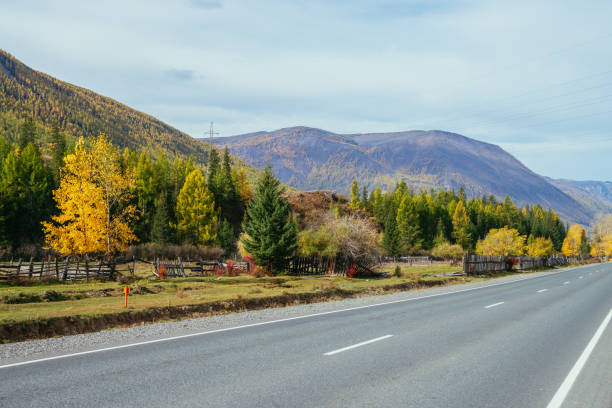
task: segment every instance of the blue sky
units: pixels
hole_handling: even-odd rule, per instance
[[[193,0],[161,1],[23,1],[15,2],[1,1],[0,46],[33,68],[111,97],[154,116],[194,136],[201,136],[213,120],[222,136],[300,125],[316,127],[340,133],[392,131],[419,129],[443,129],[502,146],[539,174],[560,178],[612,180],[612,28],[608,22],[612,11],[611,1],[410,1],[318,0],[270,1]]]

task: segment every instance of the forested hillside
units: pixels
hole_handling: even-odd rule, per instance
[[[30,68],[6,52],[0,49],[0,133],[12,140],[16,139],[24,119],[32,117],[39,133],[43,138],[48,136],[53,125],[57,124],[62,132],[72,139],[82,136],[89,139],[103,132],[118,146],[156,154],[161,151],[174,155],[188,156],[193,155],[196,160],[202,161],[208,150],[206,143],[195,139],[151,116],[133,109],[110,98],[99,95],[91,91],[59,80]]]

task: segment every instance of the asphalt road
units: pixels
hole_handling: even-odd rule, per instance
[[[96,407],[100,406],[169,407],[197,406],[206,407],[553,407],[612,407],[612,323],[606,324],[612,316],[612,263],[573,269],[535,278],[470,290],[451,293],[200,334],[96,352],[28,362],[20,365],[0,365],[0,407]]]

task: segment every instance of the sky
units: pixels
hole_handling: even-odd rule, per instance
[[[612,180],[612,27],[609,23],[612,7],[611,1],[531,0],[496,1],[408,0],[283,0],[183,0],[27,1],[0,0],[0,47],[33,68],[110,97],[156,117],[196,138],[204,135],[213,120],[220,137],[300,125],[341,133],[441,129],[499,145],[539,174],[557,178]]]

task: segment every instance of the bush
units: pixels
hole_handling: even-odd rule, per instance
[[[398,265],[397,265],[394,270],[394,276],[398,278],[400,278],[402,275],[401,271],[401,267]]]
[[[436,257],[445,259],[446,260],[458,260],[462,258],[464,253],[463,249],[460,245],[456,244],[453,245],[447,242],[439,244],[432,250],[432,255]]]
[[[366,260],[381,255],[380,240],[375,228],[372,224],[363,218],[344,216],[345,217],[335,218],[331,217],[316,230],[306,230],[300,234],[299,241],[299,250],[304,255],[320,255],[333,257],[340,254],[353,259]]]

